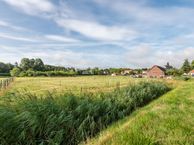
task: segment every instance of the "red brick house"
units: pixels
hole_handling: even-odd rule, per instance
[[[149,69],[147,73],[147,77],[152,78],[164,78],[165,76],[165,70],[166,72],[165,68],[164,68],[160,66],[155,65],[150,69]]]
[[[190,74],[193,78],[194,76],[194,70],[193,70],[189,72],[189,76]]]

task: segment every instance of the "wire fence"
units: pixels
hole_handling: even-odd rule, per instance
[[[14,82],[14,78],[12,77],[8,78],[5,79],[1,80],[0,81],[0,90],[2,90],[7,89],[12,82]]]

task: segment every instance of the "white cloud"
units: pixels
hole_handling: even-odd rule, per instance
[[[72,43],[81,42],[79,40],[75,39],[62,36],[58,35],[45,35],[45,38],[50,40],[52,41],[63,42],[68,43]]]
[[[122,16],[126,18],[133,19],[133,21],[136,25],[140,27],[145,28],[149,27],[153,29],[153,26],[157,27],[158,26],[173,25],[176,27],[180,27],[186,25],[184,24],[194,23],[194,20],[190,18],[194,15],[194,9],[190,7],[179,6],[163,7],[153,7],[149,5],[148,6],[149,0],[132,1],[124,0],[94,0],[97,4],[102,5],[104,8],[112,10],[116,12]]]
[[[58,25],[71,30],[79,33],[89,38],[96,39],[96,40],[109,41],[127,40],[130,40],[136,36],[136,32],[126,28],[114,26],[108,26],[100,24],[96,22],[85,21],[72,19],[59,19],[56,21]]]
[[[33,42],[37,42],[38,41],[32,38],[30,38],[19,36],[9,35],[11,34],[0,33],[0,38],[7,39],[9,39],[19,41]]]
[[[40,45],[28,46],[30,45],[22,46],[12,46],[0,45],[0,61],[13,63],[17,61],[19,62],[23,57],[34,58],[42,58],[43,60],[46,64],[57,65],[65,66],[70,67],[84,68],[91,67],[107,67],[115,66],[119,67],[121,63],[119,62],[120,58],[115,54],[91,53],[93,52],[83,52],[74,50],[74,51],[70,48],[66,49],[60,47],[56,47],[52,46],[48,47],[38,46]],[[45,52],[45,47],[46,49],[46,51]]]
[[[178,67],[183,63],[184,59],[188,58],[190,60],[194,60],[194,47],[190,47],[179,49],[173,50],[173,48],[169,48],[157,49],[145,44],[137,46],[136,46],[132,48],[126,53],[125,58],[126,62],[132,66],[133,67],[150,67],[153,65],[159,65],[163,66],[168,62],[170,62],[173,66]]]
[[[40,13],[47,13],[54,12],[55,10],[55,6],[48,0],[3,0],[3,1],[12,6],[18,9],[19,10],[21,10],[28,14],[32,15],[36,15]]]
[[[12,24],[11,24],[8,22],[0,20],[0,27],[5,27],[10,28],[14,30],[15,30],[23,31],[28,30],[22,27],[16,26]]]

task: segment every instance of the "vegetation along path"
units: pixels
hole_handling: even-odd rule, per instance
[[[176,144],[183,145],[194,145],[194,81],[190,81],[178,87],[174,90],[166,94],[157,100],[153,102],[149,105],[133,113],[131,116],[124,119],[113,125],[109,128],[103,132],[96,138],[92,140],[88,141],[88,144],[105,145],[140,145],[147,144],[178,145]]]
[[[21,145],[34,145],[38,144],[47,145],[76,145],[84,141],[88,138],[93,137],[113,123],[131,114],[135,110],[143,106],[169,91],[171,89],[165,83],[152,81],[146,81],[132,84],[124,88],[118,88],[111,92],[103,93],[84,93],[77,95],[71,93],[67,93],[57,96],[54,94],[44,94],[48,97],[40,97],[32,94],[26,95],[11,93],[6,96],[2,96],[0,103],[0,143],[4,145],[10,145],[14,144]]]

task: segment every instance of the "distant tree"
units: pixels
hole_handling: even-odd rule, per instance
[[[15,67],[19,67],[18,62],[15,62],[15,66],[14,64]]]
[[[170,65],[168,61],[166,65],[165,66],[165,67],[168,71],[169,69],[173,69],[173,66]]]
[[[35,59],[33,67],[34,70],[39,71],[43,71],[45,69],[43,61],[39,58],[38,58],[36,59]]]
[[[9,73],[11,69],[12,71],[13,68],[15,66],[9,63],[6,64],[2,62],[0,62],[0,73]]]
[[[184,73],[188,73],[191,69],[191,66],[189,61],[187,60],[189,59],[185,59],[185,60],[181,68]]]
[[[4,63],[0,62],[0,73],[4,73],[6,68],[6,65]]]
[[[30,65],[29,69],[34,69],[35,65],[35,59],[33,58],[31,59],[30,60]]]
[[[194,69],[194,59],[191,63],[191,68]]]
[[[172,76],[181,76],[183,73],[184,72],[180,69],[181,70],[174,68],[172,69],[167,69],[166,74]]]
[[[135,72],[136,70],[137,74],[141,74],[142,73],[142,69],[136,69]]]
[[[20,66],[22,70],[26,71],[31,68],[32,68],[32,63],[30,59],[28,58],[23,58],[21,61]]]
[[[17,67],[13,68],[10,72],[11,76],[17,76],[15,77],[19,76],[22,70],[20,68]]]
[[[99,75],[101,73],[99,68],[98,67],[94,67],[96,68],[92,69],[92,74],[97,75]]]

